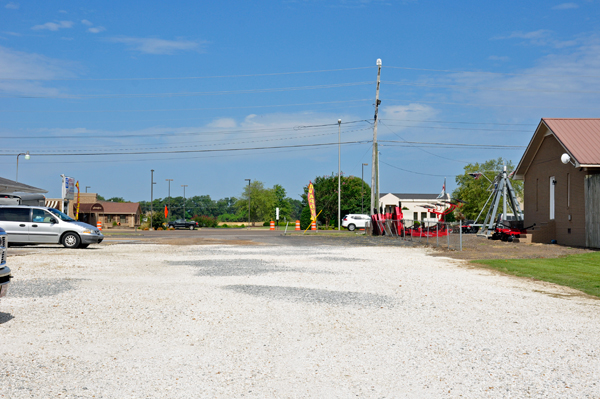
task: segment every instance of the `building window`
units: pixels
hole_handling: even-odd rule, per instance
[[[417,221],[418,219],[418,212],[414,212],[413,215],[413,221]]]
[[[421,212],[421,221],[425,221],[427,218],[427,212]]]

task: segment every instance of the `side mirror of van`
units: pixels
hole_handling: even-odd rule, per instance
[[[55,219],[53,218],[51,218],[50,222],[51,224],[55,224],[59,222]]]

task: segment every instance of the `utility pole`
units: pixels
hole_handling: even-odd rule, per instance
[[[171,214],[170,197],[170,184],[173,179],[166,179],[166,180],[168,183],[168,208],[169,212],[167,218],[167,223],[169,220],[169,218]]]
[[[361,179],[363,184],[361,184],[361,214],[364,214],[364,166],[368,166],[368,164],[366,163],[362,163],[362,168],[361,166],[362,172]]]
[[[341,171],[341,119],[338,119],[338,231],[340,231],[341,227]]]
[[[189,185],[181,185],[181,187],[183,187],[184,194],[183,197],[183,217],[185,220],[186,216],[186,207],[185,192],[185,188]]]
[[[250,198],[251,188],[250,190],[251,179],[245,179],[245,181],[248,181],[249,188],[248,191],[248,228],[250,228]]]
[[[378,212],[379,204],[379,158],[377,136],[378,112],[378,107],[380,103],[379,97],[380,79],[382,62],[381,59],[377,59],[378,73],[377,77],[376,94],[374,121],[373,142],[372,165],[371,188],[371,207],[370,214],[372,215]]]
[[[152,230],[153,214],[153,185],[156,184],[153,180],[153,174],[154,170],[152,168],[151,173],[151,201],[150,205],[151,209],[151,216],[150,230]]]

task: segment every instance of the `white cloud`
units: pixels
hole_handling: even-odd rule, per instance
[[[202,51],[202,45],[207,42],[178,39],[176,40],[168,40],[153,38],[118,37],[109,39],[110,42],[123,43],[133,50],[148,54],[172,54],[179,51]]]
[[[21,33],[5,31],[6,32],[2,32],[7,35],[19,37],[23,35]]]
[[[207,125],[208,127],[221,128],[233,128],[237,127],[237,125],[236,121],[232,118],[221,118],[212,122]]]
[[[96,27],[93,27],[88,29],[88,32],[95,33],[99,33],[106,30],[104,27],[100,26]]]
[[[508,61],[511,59],[507,56],[500,56],[492,55],[488,57],[488,60],[497,61]]]
[[[539,59],[533,67],[518,71],[513,75],[503,75],[468,73],[453,74],[452,79],[443,83],[464,87],[455,89],[452,95],[452,99],[483,105],[490,104],[501,105],[506,104],[508,108],[498,108],[514,114],[532,114],[549,117],[554,115],[569,116],[594,116],[598,112],[590,110],[591,106],[600,102],[600,93],[593,89],[600,83],[600,37],[577,38],[578,47],[569,51],[558,50]],[[467,87],[495,88],[499,90],[475,90]]]
[[[94,24],[88,20],[84,19],[85,20],[81,20],[81,23],[88,26],[92,26]]]
[[[579,8],[579,5],[571,2],[572,3],[562,3],[551,8],[554,10],[559,10],[574,9]]]
[[[74,25],[72,21],[60,21],[57,23],[53,22],[49,22],[41,25],[37,25],[31,28],[31,29],[36,30],[44,30],[46,29],[52,31],[58,31],[59,29],[66,28],[70,28]]]
[[[521,39],[525,39],[525,43],[538,46],[551,46],[557,48],[561,48],[573,46],[578,44],[578,41],[574,40],[561,41],[556,39],[553,31],[544,29],[527,32],[520,31],[516,31],[507,36],[500,36],[492,37],[491,40]]]
[[[10,2],[5,5],[6,10],[7,9],[19,9],[19,5],[18,3]]]
[[[43,82],[35,81],[41,79],[68,78],[77,76],[71,71],[76,68],[74,64],[46,57],[38,54],[21,52],[0,46],[0,79],[0,92],[17,95],[56,95],[60,94],[60,90],[48,87],[45,87]]]

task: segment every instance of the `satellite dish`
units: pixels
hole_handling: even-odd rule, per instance
[[[561,155],[561,162],[564,164],[568,164],[570,162],[571,158],[570,158],[569,154],[565,153]]]

